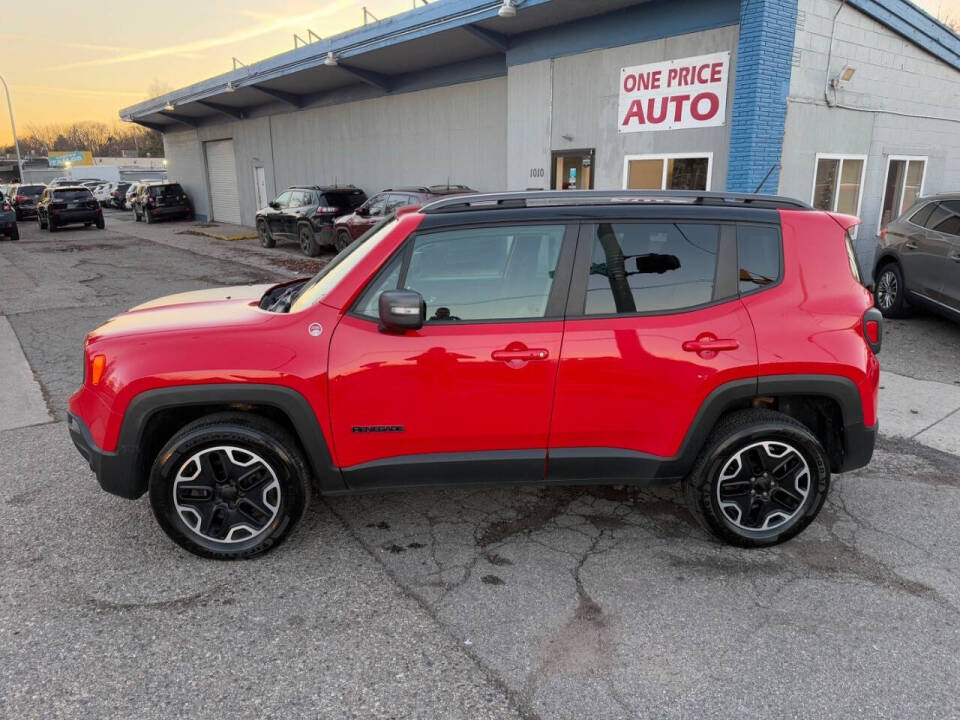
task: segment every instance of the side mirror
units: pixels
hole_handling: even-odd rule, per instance
[[[272,200],[268,202],[268,206],[273,209],[279,209],[279,204],[274,200]]]
[[[426,305],[422,296],[417,291],[401,290],[391,290],[382,292],[379,298],[379,308],[380,330],[384,332],[402,332],[410,330],[418,330],[423,326],[426,316]]]
[[[358,207],[355,212],[359,217],[365,217],[369,215],[369,208],[365,205],[361,205],[363,206]]]

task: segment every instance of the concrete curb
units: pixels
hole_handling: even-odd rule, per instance
[[[883,370],[881,374],[879,401],[880,432],[885,436],[912,439],[926,446],[955,455],[960,455],[960,386],[925,380],[919,380]]]

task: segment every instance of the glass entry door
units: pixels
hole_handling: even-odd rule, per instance
[[[556,151],[552,153],[552,168],[551,187],[555,190],[594,189],[594,176],[593,167],[595,155],[595,149],[579,149],[575,150]]]

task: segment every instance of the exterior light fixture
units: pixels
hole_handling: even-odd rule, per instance
[[[225,90],[228,92],[232,92],[236,91],[237,88],[233,81],[228,81],[226,85]]]
[[[338,65],[338,60],[336,54],[332,51],[328,51],[327,55],[323,62],[324,66],[334,67]]]
[[[514,0],[503,0],[503,3],[498,11],[498,15],[503,18],[511,18],[516,16],[517,12],[517,8]]]
[[[172,102],[168,102],[164,107],[165,110],[169,112],[175,110],[175,106]]]
[[[845,83],[850,83],[856,72],[856,68],[849,66],[844,66],[842,70],[834,77],[830,80],[830,87],[836,90],[840,89]]]

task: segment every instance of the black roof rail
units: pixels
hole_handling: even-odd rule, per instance
[[[532,207],[649,204],[679,204],[784,209],[813,210],[811,206],[799,200],[780,196],[737,193],[693,191],[682,190],[670,191],[616,190],[567,190],[563,191],[534,191],[480,194],[459,196],[437,200],[423,207],[421,212],[426,214],[510,208],[527,208]]]

